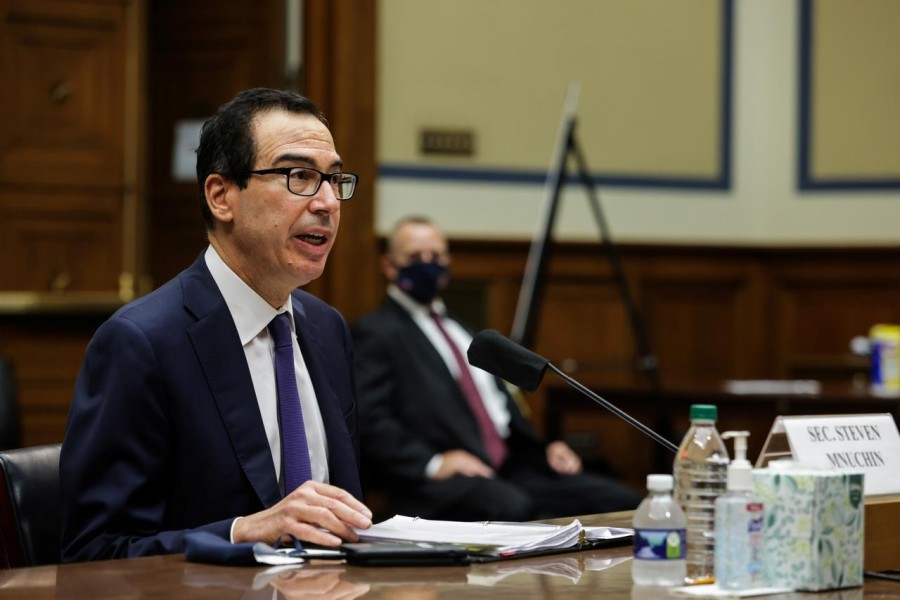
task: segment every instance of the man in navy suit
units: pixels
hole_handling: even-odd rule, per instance
[[[185,533],[207,530],[233,542],[263,541],[272,544],[286,533],[313,543],[333,546],[358,539],[352,528],[371,526],[371,512],[359,499],[357,412],[351,343],[345,321],[335,309],[297,288],[321,275],[340,224],[340,201],[350,199],[358,179],[345,171],[323,116],[309,100],[293,93],[257,88],[241,93],[204,124],[198,149],[197,172],[209,246],[188,269],[152,293],[120,309],[98,329],[88,347],[76,385],[59,462],[63,517],[62,560],[73,561],[183,552]],[[285,343],[291,345],[300,410],[280,416],[281,384],[276,383],[272,337],[267,326],[276,320],[289,323]],[[285,466],[295,459],[284,456],[282,426],[295,418],[306,436],[309,478],[295,489],[285,489]]]
[[[464,357],[472,336],[448,315],[438,292],[447,284],[450,256],[445,237],[433,223],[422,217],[407,217],[394,226],[381,267],[389,282],[388,297],[380,308],[352,325],[359,388],[361,435],[365,473],[388,493],[388,512],[438,519],[477,520],[525,520],[634,509],[642,495],[610,478],[583,472],[580,457],[564,441],[545,442],[537,435],[502,382],[486,372],[470,366]]]

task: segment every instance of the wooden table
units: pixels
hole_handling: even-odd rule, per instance
[[[0,599],[132,599],[136,598],[219,599],[306,599],[321,598],[351,600],[356,598],[401,600],[472,598],[510,599],[659,598],[658,590],[632,589],[630,545],[589,551],[455,567],[356,567],[334,562],[317,561],[289,570],[274,573],[267,567],[226,567],[185,562],[183,554],[0,571]],[[900,597],[900,584],[879,580],[867,579],[863,588],[811,594],[794,593],[767,597],[776,600],[847,600],[865,597],[877,598]],[[587,525],[630,526],[631,512],[580,518]]]

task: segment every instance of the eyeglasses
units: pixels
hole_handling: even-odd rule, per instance
[[[353,195],[358,179],[356,174],[345,172],[325,173],[312,168],[302,167],[284,167],[249,171],[246,175],[255,175],[278,174],[285,176],[287,188],[291,193],[301,196],[313,196],[318,192],[323,181],[327,181],[331,187],[335,196],[339,200],[349,200]]]

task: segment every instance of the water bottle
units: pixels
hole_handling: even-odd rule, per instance
[[[675,498],[685,513],[687,525],[687,549],[686,560],[687,582],[692,583],[707,583],[713,581],[715,576],[714,556],[715,550],[715,502],[719,495],[725,491],[729,457],[727,449],[716,428],[717,410],[716,405],[691,405],[690,413],[691,425],[680,446],[674,464]]]
[[[685,515],[672,495],[673,479],[671,475],[652,474],[647,476],[647,488],[649,493],[636,510],[633,517],[634,539],[632,570],[632,579],[635,584],[642,586],[679,586],[684,584],[685,574]]]

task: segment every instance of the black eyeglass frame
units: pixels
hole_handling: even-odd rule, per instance
[[[335,191],[335,197],[342,202],[351,199],[359,182],[359,176],[354,173],[344,171],[340,171],[332,173],[326,173],[310,167],[280,167],[274,168],[249,171],[243,175],[247,176],[254,175],[279,174],[285,176],[286,186],[289,192],[297,196],[306,197],[314,196],[320,189],[323,181],[327,180],[331,183],[332,178],[336,176],[351,176],[355,179],[352,192],[345,198],[339,198]],[[290,184],[290,173],[298,169],[317,173],[319,178],[315,188],[311,193],[305,194],[298,193],[291,189]]]

